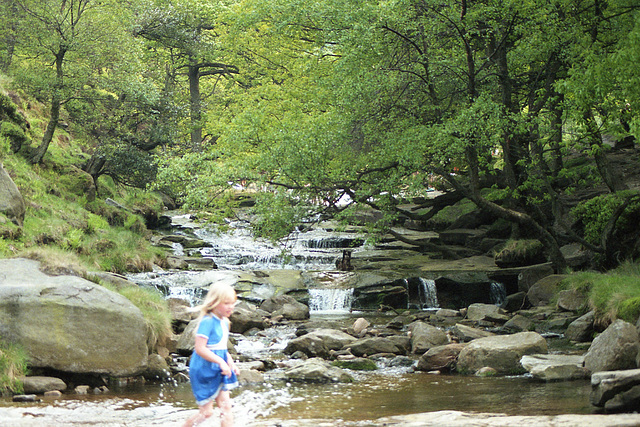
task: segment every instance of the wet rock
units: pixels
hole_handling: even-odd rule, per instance
[[[353,354],[359,357],[365,357],[380,353],[386,353],[400,355],[405,353],[392,339],[381,337],[371,337],[356,340],[348,346]]]
[[[291,354],[300,351],[310,357],[315,357],[328,358],[331,350],[339,350],[356,341],[356,338],[346,333],[337,330],[329,329],[319,329],[289,341],[284,351],[285,354]]]
[[[241,369],[238,378],[240,385],[259,384],[264,382],[264,374],[257,370],[248,369],[246,370]]]
[[[148,360],[147,369],[143,373],[144,377],[149,380],[167,380],[171,375],[168,364],[164,358],[158,354],[151,354],[148,356]]]
[[[548,349],[546,341],[542,336],[534,332],[522,332],[511,335],[501,335],[477,339],[469,343],[460,353],[457,364],[457,371],[464,373],[474,373],[479,369],[485,367],[491,367],[501,374],[511,374],[522,373],[524,370],[520,363],[521,357],[528,354],[547,353]]]
[[[284,371],[284,377],[289,380],[294,381],[316,383],[348,383],[354,381],[352,377],[342,369],[332,366],[328,363],[320,359],[315,358],[305,361],[298,365]]]
[[[289,320],[304,320],[310,318],[310,311],[308,306],[301,303],[291,296],[287,295],[279,295],[266,299],[260,306],[261,309],[271,313],[272,317],[278,316],[280,315]]]
[[[85,395],[88,394],[88,391],[90,387],[87,385],[78,385],[80,386],[76,386],[74,390],[75,394],[81,395]]]
[[[64,390],[68,387],[63,380],[54,377],[40,376],[29,376],[27,377],[22,377],[21,380],[23,384],[23,391],[27,394],[42,394],[50,391],[57,390],[59,391]]]
[[[53,399],[62,397],[62,392],[58,390],[50,390],[52,391],[48,391],[44,392],[44,397],[47,398],[51,398]]]
[[[437,346],[430,349],[419,359],[416,369],[422,371],[429,371],[438,370],[449,371],[454,370],[458,356],[466,344],[454,343],[452,344]]]
[[[594,311],[590,311],[577,319],[570,323],[565,332],[565,337],[571,341],[582,342],[587,342],[592,341],[594,332],[594,323],[595,315]]]
[[[344,369],[348,369],[362,371],[371,371],[379,369],[377,365],[373,360],[365,358],[359,358],[355,357],[350,359],[339,360],[332,362],[332,365]]]
[[[524,355],[519,363],[536,379],[544,381],[556,381],[582,379],[589,378],[590,373],[587,369],[583,367],[584,355],[537,354],[535,355]]]
[[[411,335],[411,353],[422,354],[435,346],[443,345],[448,343],[448,337],[444,331],[436,327],[424,322],[414,322],[409,327]]]
[[[611,324],[607,329],[594,339],[585,357],[585,367],[592,372],[623,370],[637,368],[637,358],[640,347],[640,338],[637,330],[635,326],[622,320],[618,319]]]
[[[15,402],[38,402],[39,400],[35,394],[30,394],[26,395],[14,395],[12,399],[14,403]]]
[[[526,297],[527,293],[522,291],[513,294],[507,295],[506,299],[501,306],[505,311],[510,312],[514,312],[528,307],[529,303]]]
[[[593,405],[612,412],[631,411],[637,411],[640,406],[640,369],[635,369],[631,370],[627,370],[603,372],[594,373],[591,378],[592,391],[590,396],[590,400]]]
[[[235,333],[242,334],[254,328],[261,330],[266,329],[268,325],[264,317],[267,313],[262,310],[258,310],[246,303],[240,303],[235,307],[234,311],[230,317],[231,327],[231,332]]]

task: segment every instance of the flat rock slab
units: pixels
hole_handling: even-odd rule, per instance
[[[555,381],[581,379],[589,378],[591,372],[583,367],[584,355],[539,354],[527,355],[523,356],[520,362],[524,369],[526,369],[534,378],[545,381]]]

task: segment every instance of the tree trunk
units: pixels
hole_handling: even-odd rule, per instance
[[[196,151],[200,151],[202,142],[202,124],[201,120],[202,116],[200,86],[200,68],[198,65],[190,64],[188,68],[189,87],[190,95],[190,120],[191,130],[190,135],[192,148]]]
[[[626,190],[628,188],[619,175],[610,165],[606,155],[606,149],[603,144],[601,134],[592,112],[590,109],[584,113],[584,118],[587,129],[589,139],[596,164],[599,173],[604,182],[611,192]]]
[[[35,164],[40,163],[43,159],[53,138],[54,133],[59,121],[62,98],[63,80],[63,63],[66,52],[65,48],[61,47],[57,53],[55,62],[56,68],[56,80],[51,98],[50,114],[50,118],[40,144],[33,153],[30,159],[31,163]]]

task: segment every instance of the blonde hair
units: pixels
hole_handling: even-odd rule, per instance
[[[210,313],[220,304],[229,301],[235,302],[237,299],[236,293],[233,287],[225,283],[213,283],[211,286],[202,304],[196,308],[200,311],[199,316],[200,318]]]

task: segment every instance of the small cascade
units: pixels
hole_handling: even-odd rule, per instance
[[[421,303],[421,308],[425,309],[430,308],[439,308],[436,285],[434,280],[429,279],[419,278],[419,287],[418,287],[420,303]]]
[[[503,283],[495,282],[490,283],[490,300],[492,304],[498,305],[502,305],[506,299],[506,288]]]
[[[310,311],[314,313],[346,313],[350,312],[353,299],[354,290],[352,288],[348,289],[309,289],[310,300],[309,305]]]

